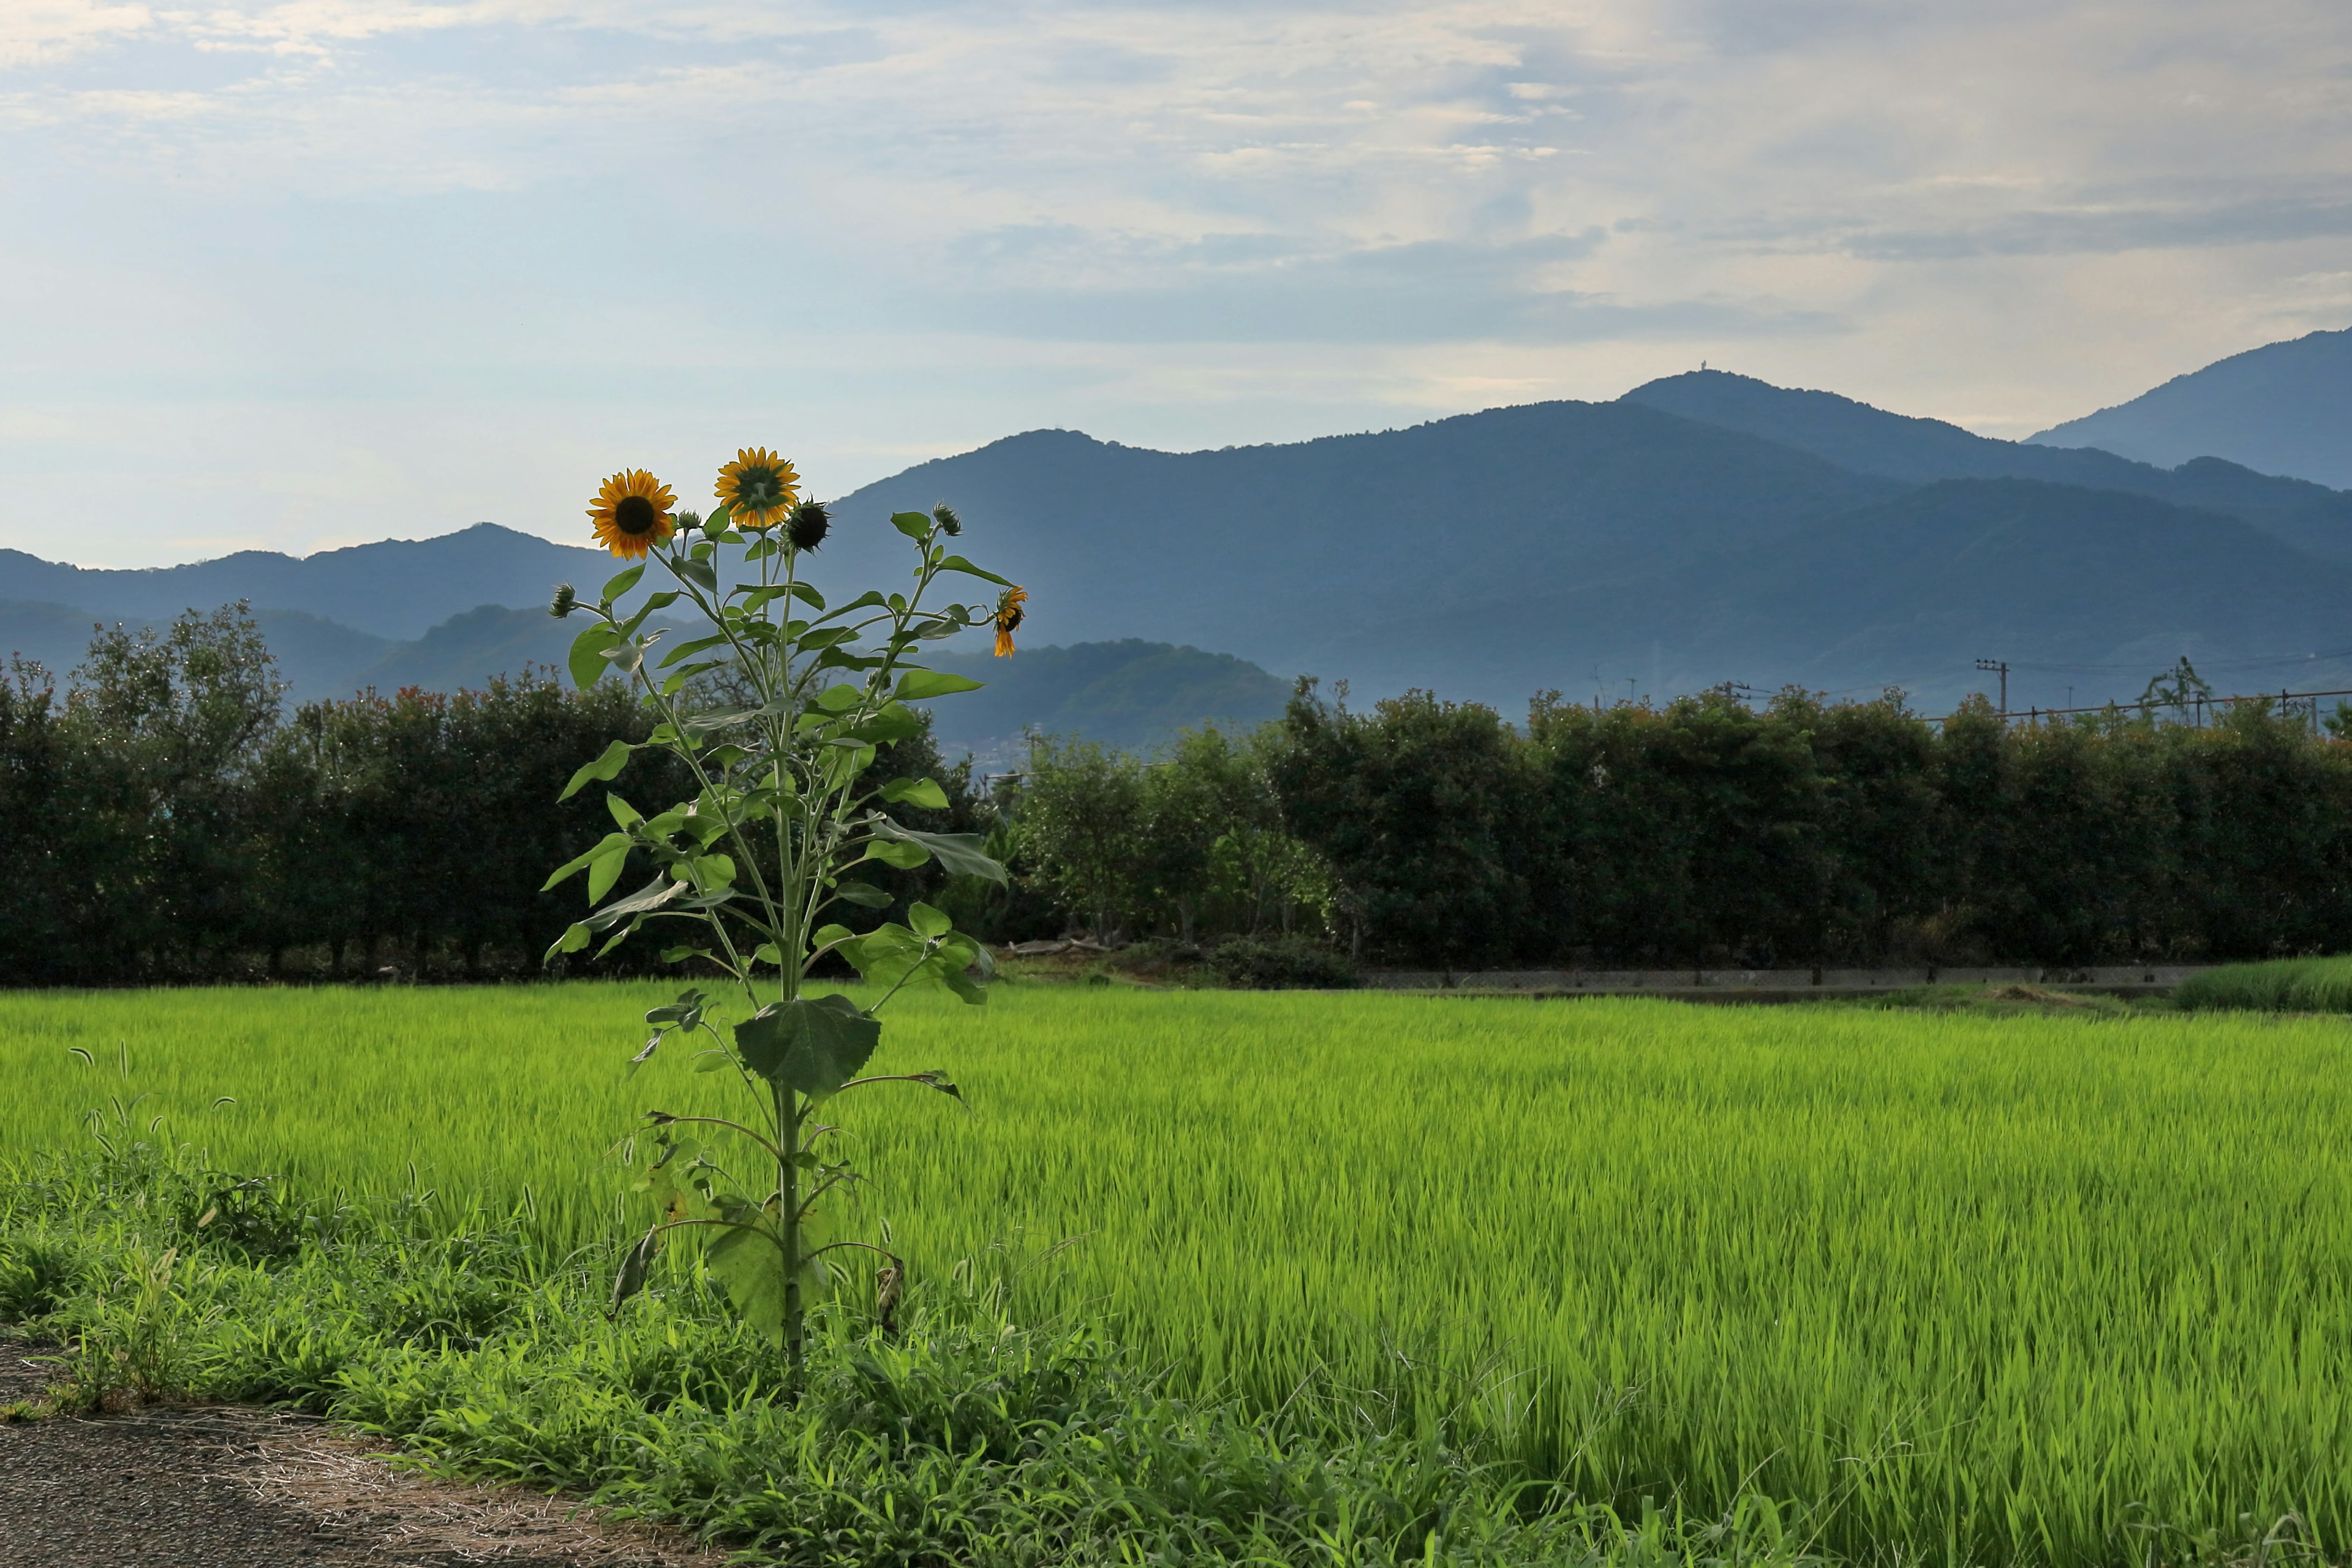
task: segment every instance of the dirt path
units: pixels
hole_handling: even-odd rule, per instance
[[[452,1485],[394,1469],[373,1449],[307,1418],[246,1408],[150,1409],[89,1418],[62,1417],[0,1426],[0,1560],[16,1568],[452,1568],[459,1564],[499,1563],[508,1568],[714,1568],[724,1560],[666,1531],[597,1522],[565,1500],[517,1490]],[[0,1405],[37,1394],[50,1375],[22,1346],[0,1346]]]

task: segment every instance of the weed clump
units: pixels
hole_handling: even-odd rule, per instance
[[[1340,989],[1355,987],[1360,978],[1354,963],[1346,955],[1326,945],[1298,936],[1239,937],[1219,944],[1210,955],[1210,965],[1228,984],[1244,989]]]

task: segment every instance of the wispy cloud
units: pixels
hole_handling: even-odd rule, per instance
[[[190,516],[125,521],[49,552],[136,560],[244,530],[257,542],[443,527],[481,516],[561,530],[577,472],[620,445],[690,462],[750,422],[795,444],[828,488],[847,488],[902,458],[1046,423],[1171,446],[1275,437],[1403,420],[1506,397],[1605,395],[1701,357],[2016,434],[2268,337],[2343,322],[2342,242],[2352,215],[2352,17],[2338,0],[1992,0],[1965,7],[1917,0],[1483,0],[1455,4],[782,4],[751,0],[234,0],[195,6],[20,0],[0,10],[0,192],[16,221],[0,250],[0,301],[22,325],[1,349],[0,444],[55,516],[138,452],[184,477]],[[322,521],[315,497],[354,474],[373,476]]]

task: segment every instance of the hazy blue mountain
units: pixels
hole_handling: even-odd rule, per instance
[[[1423,626],[1457,616],[1504,584],[1538,607],[1671,569],[1705,574],[1721,552],[1791,533],[1812,519],[1900,493],[1899,481],[1852,473],[1809,454],[1632,404],[1549,403],[1451,418],[1403,430],[1300,443],[1171,455],[1106,443],[1070,431],[1034,432],[913,468],[847,496],[813,575],[830,588],[903,576],[905,542],[887,526],[888,513],[951,500],[967,522],[966,552],[1029,588],[1032,635],[1059,644],[1139,637],[1230,651],[1267,669],[1350,676],[1371,690],[1461,683],[1463,671],[1432,664],[1418,646]]]
[[[546,605],[555,584],[568,580],[588,589],[610,577],[615,563],[602,551],[563,545],[487,522],[454,533],[424,541],[388,541],[296,558],[271,552],[244,552],[205,563],[145,570],[89,569],[46,562],[20,552],[0,549],[0,598],[79,606],[108,620],[167,621],[187,608],[209,609],[245,598],[257,609],[299,611],[387,639],[414,639],[456,615],[488,603],[519,608]]]
[[[534,668],[542,675],[566,668],[570,646],[585,623],[556,620],[543,607],[529,609],[484,605],[459,615],[428,630],[421,638],[394,645],[358,673],[356,683],[388,694],[408,686],[443,691],[482,687],[494,675],[517,675]]]
[[[263,611],[254,616],[283,674],[294,684],[294,700],[329,695],[349,695],[350,683],[399,645],[301,612]],[[79,606],[38,602],[0,601],[0,658],[17,656],[41,663],[62,683],[83,661],[91,637],[101,621],[138,628],[166,626],[169,621],[133,617],[103,617]]]
[[[2209,459],[2162,469],[2111,455],[1996,442],[1839,398],[1717,375],[1669,378],[1612,404],[1548,403],[1307,443],[1172,455],[1036,431],[910,469],[844,498],[813,575],[830,591],[904,582],[908,552],[887,514],[950,500],[968,525],[960,548],[1033,591],[1022,655],[998,662],[971,636],[944,657],[991,688],[940,708],[945,742],[1002,752],[1028,727],[1150,746],[1185,724],[1271,715],[1295,671],[1349,681],[1360,700],[1418,686],[1517,711],[1534,690],[1664,696],[1730,679],[1850,691],[1901,683],[1935,709],[1981,685],[1976,657],[2009,658],[2019,705],[2137,694],[2149,674],[2187,651],[2227,690],[2352,680],[2347,495]],[[0,637],[65,671],[79,660],[89,621],[145,593],[153,616],[249,596],[299,696],[473,685],[530,664],[559,665],[574,630],[538,607],[559,577],[592,592],[612,571],[609,558],[484,526],[439,541],[364,547],[298,563],[256,554],[164,573],[86,573],[0,554]],[[338,592],[437,615],[398,639],[329,613]]]
[[[1947,698],[1958,689],[1988,689],[1984,677],[1963,674],[1979,656],[2011,660],[2012,706],[2060,706],[2070,685],[2082,703],[2133,694],[2179,654],[2189,654],[2224,693],[2295,686],[2352,687],[2352,568],[2310,559],[2240,521],[2139,497],[2019,480],[1947,481],[1822,524],[1797,552],[1753,551],[1726,561],[1726,571],[1683,611],[1681,645],[1693,649],[1694,665],[1837,689],[1893,680]],[[2301,666],[2249,662],[2302,656]]]
[[[2217,458],[2199,457],[2167,468],[2089,447],[2037,446],[1983,437],[1943,421],[1896,415],[1828,392],[1785,389],[1751,377],[1705,370],[1653,381],[1624,395],[1623,399],[1793,447],[1857,471],[1919,483],[1956,478],[2018,478],[2134,493],[2226,513],[2263,528],[2298,550],[2352,564],[2352,495],[2303,479],[2272,477]]]
[[[1134,638],[1116,642],[1026,647],[1003,659],[986,652],[936,655],[928,661],[937,668],[985,682],[984,688],[932,703],[935,735],[950,758],[970,751],[992,765],[1020,766],[1024,731],[1082,737],[1125,749],[1145,752],[1173,739],[1179,731],[1211,722],[1244,729],[1281,715],[1291,684],[1234,657]]]
[[[2032,442],[2063,447],[2095,446],[2129,458],[2168,466],[2200,456],[2217,456],[2263,472],[2295,476],[2341,489],[2352,489],[2352,329],[2319,332],[2248,351],[2172,380],[2130,401],[2055,426],[2031,437]]]

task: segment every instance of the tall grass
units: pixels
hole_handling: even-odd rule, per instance
[[[2175,1005],[2189,1010],[2234,1009],[2283,1012],[2352,1013],[2352,957],[2326,957],[2226,965],[2206,970],[2189,977],[2172,994]]]
[[[1034,1256],[1018,1288],[1030,1310],[1090,1309],[1187,1385],[1277,1404],[1298,1394],[1357,1399],[1412,1426],[1449,1417],[1590,1497],[1720,1511],[1757,1493],[1817,1505],[1840,1552],[2062,1563],[2138,1560],[2151,1542],[2227,1537],[2292,1513],[2336,1556],[2352,1535],[2352,1037],[2331,1019],[2158,1016],[2116,1019],[1691,1008],[1665,1003],[1000,989],[985,1011],[918,1000],[885,1037],[890,1067],[950,1068],[973,1112],[919,1092],[840,1106],[876,1182],[865,1203],[923,1272],[1007,1247]],[[115,1084],[65,1054],[130,1045],[133,1084],[221,1163],[373,1191],[430,1185],[443,1205],[528,1200],[550,1246],[609,1247],[621,1231],[623,1171],[605,1153],[645,1107],[711,1103],[724,1086],[670,1059],[623,1079],[648,986],[531,989],[17,994],[0,999],[0,1067],[16,1090],[0,1150],[58,1142]]]

